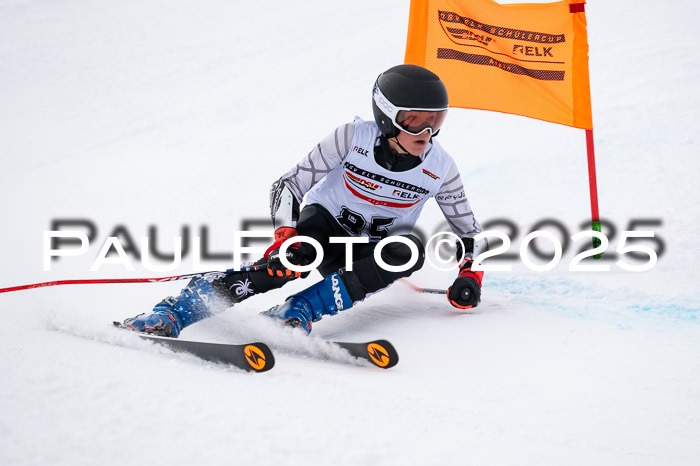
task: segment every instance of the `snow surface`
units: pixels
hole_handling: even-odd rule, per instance
[[[110,323],[147,310],[164,296],[177,293],[183,283],[66,286],[0,294],[0,465],[249,464],[700,465],[700,296],[697,290],[699,135],[700,38],[695,25],[700,9],[696,1],[620,0],[588,3],[591,78],[601,215],[623,231],[631,219],[662,219],[654,231],[667,248],[652,271],[626,273],[609,260],[610,272],[569,272],[573,246],[554,270],[537,273],[514,261],[512,272],[486,273],[482,305],[472,312],[458,313],[440,296],[416,294],[399,283],[338,316],[316,323],[313,336],[355,341],[387,337],[399,348],[400,364],[387,372],[355,363],[323,343],[272,327],[256,314],[319,277],[249,300],[183,332],[189,339],[240,342],[256,336],[276,348],[277,366],[265,374],[250,374],[174,354],[110,328]],[[155,224],[161,250],[169,251],[182,226],[209,226],[211,251],[231,251],[232,235],[243,219],[266,217],[269,185],[336,126],[358,115],[371,119],[370,88],[378,72],[403,61],[408,1],[303,2],[133,1],[112,2],[0,0],[0,287],[62,279],[162,276],[136,263],[132,273],[122,265],[105,265],[96,273],[88,271],[107,236],[120,224],[138,241]],[[459,163],[473,207],[481,221],[506,217],[520,226],[512,251],[538,220],[556,217],[573,234],[589,216],[584,131],[509,115],[453,109],[439,138]],[[91,219],[99,230],[85,257],[62,258],[43,272],[43,233],[54,219]],[[411,279],[426,287],[448,287],[454,274],[425,268]],[[431,204],[419,224],[430,233],[441,221],[439,210]],[[192,272],[191,256],[167,275]],[[207,262],[214,270],[231,264]]]

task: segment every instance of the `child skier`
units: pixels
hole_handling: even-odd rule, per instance
[[[123,324],[137,331],[175,337],[187,326],[211,315],[215,309],[232,305],[254,295],[281,287],[290,280],[307,275],[285,267],[280,257],[280,247],[283,242],[298,235],[310,237],[320,243],[324,255],[317,268],[324,279],[264,313],[291,326],[302,328],[308,335],[314,321],[352,307],[355,303],[420,269],[424,261],[423,247],[419,239],[410,233],[426,201],[435,197],[453,232],[462,240],[466,251],[457,251],[460,268],[458,276],[448,291],[448,299],[453,306],[463,309],[477,306],[480,301],[482,272],[472,271],[473,237],[482,230],[469,205],[457,166],[449,154],[434,140],[445,118],[448,107],[448,92],[439,77],[427,69],[413,65],[398,65],[381,74],[374,84],[372,104],[375,121],[356,120],[339,127],[317,145],[305,158],[272,185],[270,202],[276,240],[257,263],[259,271],[228,271],[214,279],[193,279],[179,296],[167,298],[155,306],[152,313],[126,319]],[[308,265],[316,260],[316,249],[308,242],[296,242],[287,249],[285,257],[291,265]],[[390,235],[404,242],[389,242],[381,251],[382,266],[375,258],[375,249],[379,241]],[[352,245],[330,241],[334,237],[368,238]],[[352,247],[352,267],[346,267],[346,247]],[[405,264],[415,262],[402,272],[387,270]]]

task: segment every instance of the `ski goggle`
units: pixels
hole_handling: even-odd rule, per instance
[[[411,135],[419,135],[428,130],[431,136],[435,135],[439,130],[444,121],[447,110],[446,108],[426,109],[416,109],[394,106],[382,93],[378,86],[375,85],[374,94],[373,98],[378,107],[390,118],[395,127]]]

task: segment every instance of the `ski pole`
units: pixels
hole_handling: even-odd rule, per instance
[[[180,280],[187,280],[195,278],[203,278],[211,276],[222,276],[226,273],[234,272],[232,269],[225,272],[221,272],[217,271],[178,275],[166,277],[150,278],[129,278],[107,279],[89,279],[63,280],[30,284],[5,288],[0,288],[0,293],[10,292],[36,288],[61,285],[82,284],[102,284],[125,283],[147,283],[166,282]],[[246,272],[264,270],[268,267],[265,263],[261,265],[254,265],[243,267],[237,271]]]
[[[420,293],[439,294],[447,294],[447,290],[442,289],[426,288],[421,287],[414,284],[408,280],[401,278],[400,281],[415,291]]]
[[[400,279],[401,282],[408,286],[415,291],[422,293],[446,295],[448,290],[441,289],[425,288],[420,287],[414,284],[406,279]],[[461,299],[466,300],[468,299],[471,293],[468,289],[464,289],[462,293]]]

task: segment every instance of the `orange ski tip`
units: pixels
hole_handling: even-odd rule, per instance
[[[258,347],[254,345],[247,345],[244,349],[244,353],[246,360],[250,366],[254,369],[258,371],[262,370],[266,364],[266,360],[264,352]]]
[[[375,343],[370,343],[367,347],[368,354],[373,362],[380,367],[385,367],[389,364],[390,360],[389,353],[384,347],[379,344]]]

